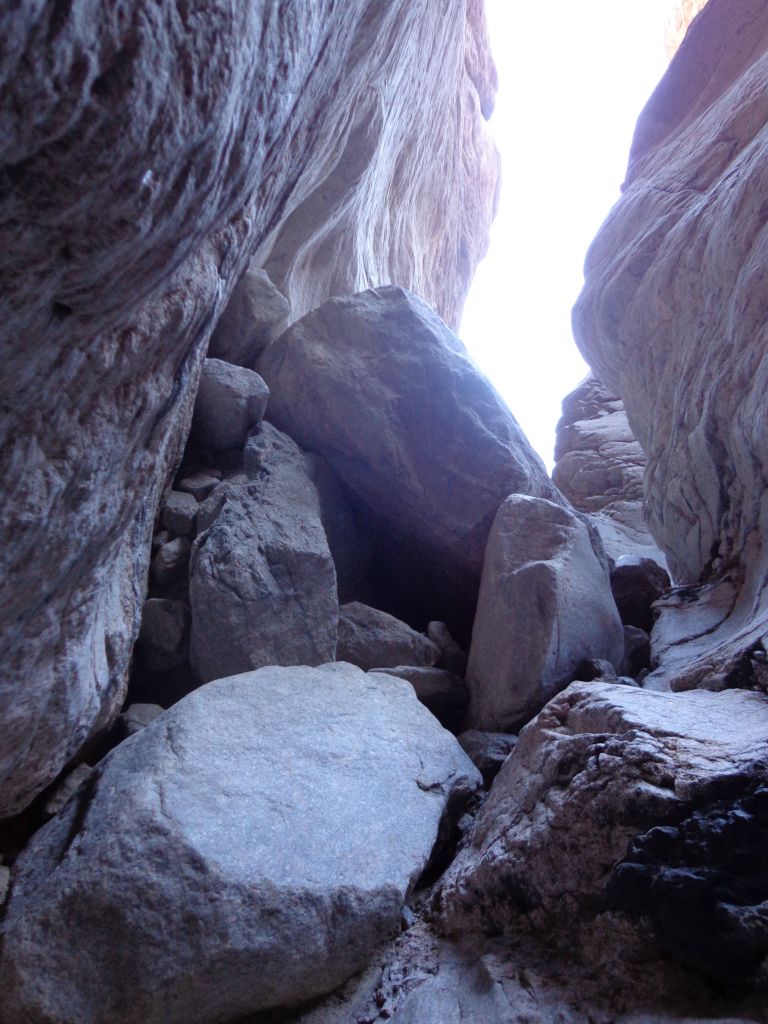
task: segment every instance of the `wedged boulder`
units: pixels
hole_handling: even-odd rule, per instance
[[[151,598],[144,602],[142,609],[142,619],[138,642],[144,664],[151,671],[159,671],[185,663],[188,656],[188,640],[190,617],[190,609],[186,603],[179,600],[159,598]]]
[[[374,527],[379,574],[404,605],[408,600],[418,611],[396,612],[411,621],[440,618],[471,620],[488,532],[499,504],[511,492],[531,493],[559,500],[558,493],[506,405],[469,358],[461,342],[423,301],[400,288],[388,286],[329,301],[296,323],[265,351],[258,365],[271,390],[269,418],[306,449],[323,454]]]
[[[274,285],[264,270],[252,267],[245,272],[236,285],[228,303],[211,337],[207,356],[252,369],[260,352],[276,337],[286,325],[290,309],[288,301]]]
[[[655,618],[652,606],[670,588],[671,584],[668,573],[652,559],[642,558],[620,559],[611,571],[611,588],[621,620],[625,625],[639,628],[651,633]]]
[[[467,690],[462,679],[445,670],[429,666],[412,666],[402,665],[386,669],[386,673],[408,681],[413,687],[418,699],[437,719],[447,729],[457,732],[463,724],[469,700]],[[372,671],[383,671],[378,668]]]
[[[433,666],[439,657],[439,650],[430,639],[388,613],[358,602],[349,602],[339,608],[337,660],[349,662],[365,670],[405,665],[422,666]]]
[[[584,939],[580,954],[600,958],[612,945],[622,949],[630,934],[637,958],[657,957],[660,935],[664,950],[710,974],[718,946],[724,955],[748,944],[749,917],[763,913],[758,907],[768,896],[768,878],[754,857],[735,856],[718,881],[700,870],[707,860],[707,836],[688,819],[697,814],[719,819],[730,835],[720,849],[755,852],[766,839],[765,797],[760,814],[745,805],[765,783],[765,754],[768,747],[768,703],[762,695],[735,690],[723,692],[657,693],[623,685],[577,682],[553,699],[521,734],[477,816],[471,840],[447,874],[441,897],[443,920],[449,930],[485,929],[513,932],[522,924],[554,937],[565,946]],[[654,873],[666,867],[677,869],[677,928],[670,936],[670,917],[664,918],[664,898],[637,909],[644,879],[650,894]],[[768,955],[768,930],[762,930],[747,969],[737,974],[741,981]],[[684,953],[706,946],[709,962]],[[717,836],[708,849],[712,865],[717,866]],[[741,936],[734,936],[736,918],[741,917]],[[710,891],[704,900],[695,896],[702,886]],[[665,876],[672,889],[674,869]]]
[[[419,704],[408,683],[366,673],[346,664],[317,668],[269,668],[203,686],[118,748],[101,763],[79,799],[36,835],[15,866],[0,968],[4,1021],[55,1024],[201,1024],[229,1020],[273,1006],[291,1006],[331,990],[365,965],[378,944],[399,925],[402,903],[427,863],[448,803],[460,804],[479,784],[479,774],[456,742]]]
[[[599,545],[582,519],[568,509],[543,499],[515,494],[506,499],[497,513],[488,543],[467,668],[467,682],[471,699],[469,720],[472,727],[490,731],[514,731],[543,707],[547,700],[573,680],[581,663],[595,658],[608,660],[618,667],[623,656],[623,631],[610,589],[607,565]]]
[[[269,390],[259,374],[242,366],[236,366],[219,359],[207,358],[204,363],[194,407],[191,438],[200,450],[228,451],[242,449],[248,436],[263,418],[269,398]]]
[[[190,603],[191,607],[190,662],[197,677],[203,682],[266,665],[316,665],[335,659],[338,609],[335,569],[323,528],[317,491],[311,479],[311,465],[295,443],[269,424],[264,424],[259,435],[250,440],[252,480],[224,482],[211,498],[213,521],[195,542],[190,568]]]

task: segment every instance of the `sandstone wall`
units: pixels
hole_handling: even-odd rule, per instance
[[[108,4],[11,6],[0,15],[0,83],[2,87],[0,175],[0,348],[3,364],[0,474],[5,500],[0,522],[2,578],[0,597],[0,728],[6,738],[0,758],[0,816],[15,813],[55,776],[88,736],[113,717],[121,703],[149,554],[149,537],[160,494],[181,454],[206,343],[227,296],[256,249],[280,224],[282,240],[296,222],[288,213],[311,206],[321,182],[343,193],[364,170],[372,139],[379,157],[366,187],[356,193],[354,245],[336,222],[333,251],[323,257],[323,278],[335,280],[334,252],[351,253],[339,279],[368,274],[375,233],[390,232],[386,273],[432,297],[454,320],[484,239],[495,187],[495,158],[484,141],[481,112],[492,105],[493,84],[478,2],[395,2],[317,0],[311,4],[164,5],[116,0]],[[425,120],[445,136],[444,150],[414,153],[415,125]],[[382,199],[370,196],[388,174],[387,204],[402,202],[402,211],[382,220]],[[330,180],[333,166],[351,172],[355,138],[363,150],[350,181]],[[438,164],[450,211],[436,209],[432,193]],[[461,205],[470,180],[480,196],[474,205]],[[309,218],[316,235],[331,207]],[[438,234],[435,224],[442,215],[453,227]],[[446,131],[445,112],[459,110]]]

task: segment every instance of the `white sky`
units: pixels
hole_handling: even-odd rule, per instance
[[[543,3],[515,0],[486,0],[491,42],[499,74],[499,94],[490,127],[502,156],[501,198],[488,255],[477,270],[459,332],[472,355],[508,403],[534,447],[551,469],[555,431],[562,399],[588,372],[571,336],[570,311],[581,288],[586,250],[617,196],[624,177],[634,125],[642,108],[665,69],[664,30],[673,0],[547,0]]]

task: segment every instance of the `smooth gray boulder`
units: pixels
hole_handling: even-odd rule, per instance
[[[100,765],[82,797],[36,835],[17,862],[5,921],[0,973],[4,1021],[45,1024],[211,1024],[275,1006],[292,1006],[332,989],[364,966],[380,942],[399,927],[402,903],[425,867],[449,801],[458,804],[479,786],[479,774],[454,739],[420,706],[408,684],[390,677],[367,675],[352,666],[334,664],[316,668],[267,668],[203,686],[113,751]]]
[[[206,504],[211,503],[216,517],[195,544],[190,567],[190,600],[191,610],[190,661],[197,678],[206,681],[268,665],[317,665],[335,658],[338,617],[338,605],[335,570],[323,528],[317,491],[311,479],[311,466],[296,444],[267,423],[249,447],[259,455],[251,461],[253,478],[246,482],[223,482]]]
[[[274,285],[264,270],[252,267],[245,272],[236,285],[229,301],[211,337],[207,356],[252,369],[259,354],[286,326],[290,310],[289,302]]]
[[[228,451],[241,449],[248,436],[263,418],[269,398],[269,390],[261,377],[252,370],[217,359],[207,358],[204,363],[194,408],[191,439],[201,450]]]
[[[539,711],[552,696],[567,685],[582,662],[599,657],[619,666],[623,653],[623,630],[610,589],[607,565],[599,544],[581,517],[547,500],[516,494],[507,498],[498,511],[488,543],[467,669],[467,683],[471,698],[469,721],[472,727],[489,731],[513,731]]]
[[[379,574],[389,582],[389,590],[419,610],[397,613],[410,621],[443,618],[452,626],[457,617],[471,623],[488,532],[500,502],[513,491],[560,499],[557,490],[502,399],[470,359],[462,343],[422,300],[400,288],[388,286],[330,300],[298,321],[264,352],[257,366],[271,390],[269,418],[307,450],[322,454],[374,526]]]
[[[341,606],[339,612],[337,660],[349,662],[365,670],[405,665],[432,666],[438,660],[439,652],[437,646],[429,639],[392,615],[354,600]]]

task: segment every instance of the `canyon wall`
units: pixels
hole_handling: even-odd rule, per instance
[[[324,0],[305,6],[239,2],[225,8],[134,3],[10,7],[0,15],[0,65],[2,69],[0,230],[2,385],[2,566],[0,719],[5,740],[0,758],[0,816],[16,813],[50,782],[86,740],[112,720],[122,702],[149,558],[150,535],[159,499],[181,455],[206,344],[231,290],[260,245],[279,263],[290,235],[292,250],[326,269],[308,280],[301,269],[286,270],[299,311],[337,285],[393,279],[421,293],[455,321],[475,262],[483,252],[496,189],[496,157],[482,124],[493,103],[494,82],[480,2],[349,3]],[[334,233],[352,217],[353,246]],[[430,125],[428,144],[419,140],[423,125]]]
[[[765,229],[768,33],[765,4],[751,0],[736,6],[722,0],[711,0],[694,22],[665,76],[639,118],[623,193],[592,245],[587,259],[585,288],[574,312],[575,337],[598,378],[623,398],[630,425],[646,453],[645,508],[650,529],[667,556],[673,578],[688,589],[670,600],[659,637],[659,651],[666,682],[685,687],[699,683],[714,687],[755,680],[749,655],[759,650],[766,627],[766,377],[764,295],[767,240]]]

